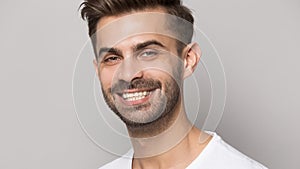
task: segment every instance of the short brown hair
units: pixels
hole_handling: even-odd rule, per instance
[[[142,10],[148,8],[163,7],[169,14],[174,15],[181,18],[186,20],[193,24],[194,23],[194,19],[192,15],[190,10],[184,6],[182,4],[181,0],[86,0],[79,6],[83,7],[81,10],[81,16],[83,19],[88,21],[89,31],[89,36],[92,36],[96,31],[97,24],[100,19],[105,16],[111,16],[118,15],[134,11]]]
[[[95,42],[92,37],[96,33],[97,29],[97,24],[102,17],[109,16],[114,16],[135,11],[140,11],[146,9],[150,9],[154,8],[161,7],[166,10],[167,13],[178,17],[189,22],[189,26],[179,30],[178,34],[185,34],[185,38],[184,43],[190,43],[193,35],[193,27],[194,19],[192,15],[190,10],[186,7],[182,5],[182,0],[86,0],[80,5],[81,9],[81,17],[88,22],[89,36],[93,39],[91,40]],[[181,27],[178,23],[178,27]],[[182,48],[182,45],[179,46]]]

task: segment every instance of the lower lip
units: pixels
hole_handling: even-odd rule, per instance
[[[120,96],[119,96],[122,102],[127,105],[130,106],[141,104],[147,102],[150,98],[152,94],[153,90],[150,94],[143,98],[138,100],[130,101],[125,100]]]

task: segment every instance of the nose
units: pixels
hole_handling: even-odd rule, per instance
[[[132,57],[127,57],[127,58],[123,60],[123,61],[118,68],[117,72],[117,76],[118,80],[123,80],[129,82],[130,82],[135,79],[142,78],[143,76],[143,72],[136,60]]]

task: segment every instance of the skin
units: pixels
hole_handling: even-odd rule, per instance
[[[178,55],[176,41],[172,32],[165,32],[161,36],[161,32],[168,29],[161,23],[165,22],[163,17],[155,18],[151,23],[151,18],[147,17],[147,21],[143,18],[143,14],[151,12],[166,13],[162,8],[155,8],[136,12],[133,13],[142,15],[127,18],[125,22],[118,22],[119,19],[130,14],[130,13],[118,16],[111,16],[103,18],[98,22],[97,29],[102,31],[97,32],[97,50],[102,52],[94,64],[103,92],[113,111],[118,111],[123,120],[127,125],[128,132],[132,139],[132,143],[135,153],[132,168],[136,169],[149,168],[185,168],[201,153],[210,140],[210,136],[202,132],[191,124],[187,118],[184,106],[184,101],[182,95],[183,83],[184,79],[191,75],[194,71],[200,59],[201,52],[198,45],[193,43],[186,46],[181,54]],[[152,90],[151,85],[130,89],[120,87],[114,90],[114,85],[121,81],[128,82],[132,82],[138,79],[151,79],[161,83],[160,87],[156,87]],[[127,101],[120,97],[120,93],[132,93],[138,91],[145,91],[144,88],[151,89],[151,93],[147,98],[136,101]],[[200,133],[207,138],[205,142],[199,143]],[[105,31],[105,27],[112,23],[116,24]],[[179,90],[178,99],[173,99],[177,92],[176,87]],[[147,43],[147,45],[137,50],[137,46]],[[136,109],[139,105],[143,105],[143,108]],[[150,33],[146,33],[142,31],[146,29]],[[129,120],[132,124],[125,120]],[[113,51],[107,49],[114,49]]]
[[[180,91],[180,86],[182,85],[181,76],[178,70],[173,70],[174,65],[181,65],[177,62],[178,58],[168,51],[172,51],[176,52],[176,44],[175,40],[157,35],[151,34],[147,35],[135,36],[125,40],[113,47],[112,51],[100,55],[99,64],[103,76],[105,75],[109,75],[113,78],[103,80],[102,90],[108,104],[113,111],[117,113],[131,131],[135,130],[134,135],[137,136],[141,136],[137,132],[139,129],[148,134],[159,129],[161,131],[165,130],[173,119],[175,111],[172,110],[177,108]],[[128,93],[139,92],[143,92],[146,91],[151,91],[150,96],[144,99],[150,98],[147,101],[129,102],[123,99],[120,95]],[[112,84],[109,86],[103,84],[106,82]],[[181,69],[181,66],[176,66],[180,69]]]

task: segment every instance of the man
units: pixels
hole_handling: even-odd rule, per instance
[[[181,0],[87,0],[82,5],[82,17],[88,20],[89,35],[93,43],[95,55],[94,65],[101,84],[102,91],[106,102],[111,109],[126,125],[134,149],[122,157],[102,167],[104,169],[135,168],[133,169],[152,168],[192,169],[196,168],[217,169],[225,168],[236,169],[252,169],[265,168],[264,166],[247,157],[227,144],[215,133],[202,131],[193,126],[186,115],[182,90],[184,80],[193,73],[200,59],[201,53],[199,46],[191,41],[193,34],[193,24],[194,20],[189,9],[183,6]]]

